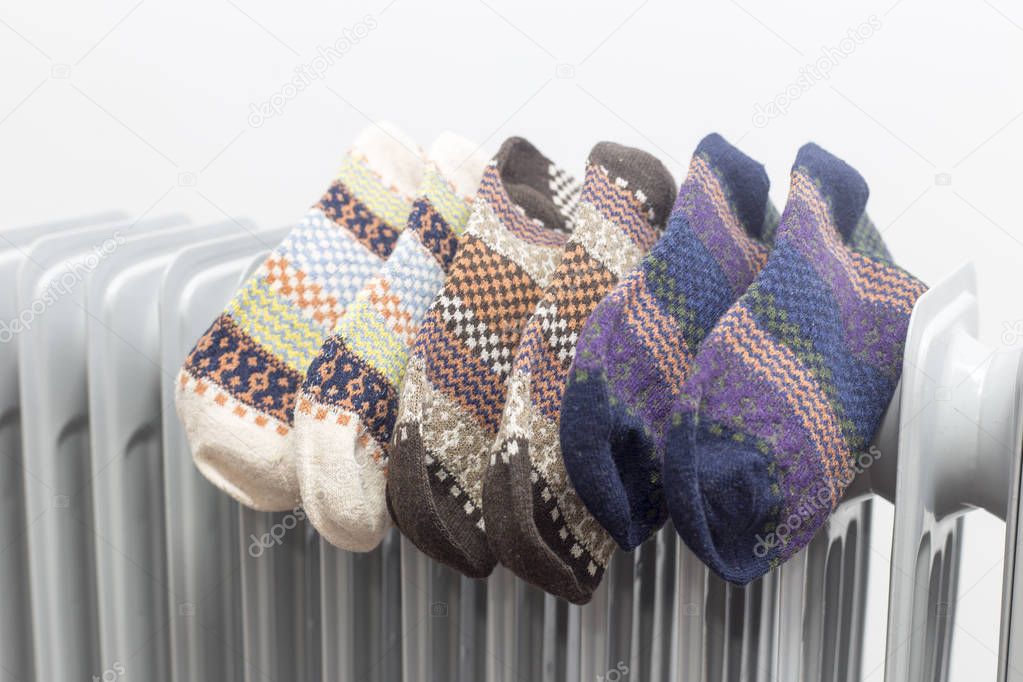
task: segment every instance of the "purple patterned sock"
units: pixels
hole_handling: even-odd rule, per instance
[[[853,168],[811,143],[801,148],[792,171],[790,194],[767,265],[744,295],[730,308],[701,346],[667,434],[663,472],[669,510],[679,534],[700,558],[724,579],[741,585],[761,576],[805,546],[838,503],[852,478],[852,464],[869,446],[900,377],[903,346],[913,305],[926,287],[894,264],[863,211],[869,191],[865,182]]]
[[[671,216],[667,232],[633,273],[625,277],[589,318],[580,336],[561,407],[560,441],[567,472],[584,504],[623,549],[631,550],[661,527],[668,516],[660,480],[664,432],[697,348],[710,329],[753,280],[767,259],[767,249],[757,237],[773,230],[778,215],[768,200],[769,181],[763,167],[714,133],[702,140],[695,152]]]

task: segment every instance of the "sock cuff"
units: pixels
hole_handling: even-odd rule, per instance
[[[694,154],[706,158],[714,170],[721,174],[725,186],[729,191],[729,200],[747,232],[755,238],[762,239],[768,213],[770,183],[764,166],[748,156],[731,144],[719,134],[711,133],[702,139]]]
[[[829,203],[835,224],[843,239],[848,241],[864,212],[869,193],[868,185],[860,173],[844,161],[811,142],[800,147],[792,172],[802,171],[817,184],[823,196]]]
[[[366,165],[379,175],[385,186],[392,188],[404,197],[411,198],[415,193],[423,177],[425,158],[424,152],[414,140],[388,121],[374,123],[360,132],[353,143],[351,155],[365,160]]]
[[[670,172],[660,160],[645,151],[611,142],[601,141],[594,146],[588,158],[588,164],[597,165],[606,169],[613,181],[624,180],[626,189],[636,197],[653,225],[662,226],[666,221],[676,195],[676,183]]]
[[[539,151],[533,144],[521,137],[512,137],[504,142],[493,161],[506,191],[511,200],[523,209],[530,218],[541,222],[549,229],[562,232],[571,232],[576,208],[578,204],[581,186],[575,179]]]
[[[476,191],[489,159],[482,151],[481,146],[452,132],[444,131],[433,142],[428,153],[429,160],[435,167],[442,177],[450,183],[455,193],[462,197],[471,197]]]

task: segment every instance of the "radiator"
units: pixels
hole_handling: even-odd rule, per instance
[[[1023,412],[1020,352],[987,348],[976,339],[978,303],[972,268],[966,266],[932,288],[917,304],[909,330],[902,382],[874,444],[876,453],[812,544],[778,570],[744,588],[728,585],[709,573],[668,526],[633,553],[617,553],[591,603],[581,607],[553,598],[499,568],[485,581],[470,580],[428,559],[394,531],[371,554],[348,554],[321,541],[298,510],[271,514],[243,509],[197,474],[173,407],[173,381],[185,355],[238,286],[288,230],[259,228],[242,218],[198,227],[180,215],[133,221],[113,213],[4,231],[0,239],[0,437],[4,513],[0,517],[0,675],[5,680],[283,681],[320,680],[767,681],[860,680],[873,499],[895,503],[885,674],[886,682],[947,680],[964,513],[983,508],[1007,522],[998,681],[1023,682],[1023,600],[1013,587],[1023,584],[1018,520]]]

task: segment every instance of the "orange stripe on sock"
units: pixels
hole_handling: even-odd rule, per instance
[[[828,203],[812,180],[804,174],[797,172],[792,175],[792,190],[809,208],[818,224],[826,226],[821,231],[827,250],[841,266],[858,296],[863,299],[895,310],[904,314],[910,314],[916,301],[925,289],[922,283],[898,269],[876,261],[854,251],[844,243],[833,221]]]
[[[857,281],[864,290],[877,300],[906,314],[911,314],[915,301],[927,290],[923,283],[898,269],[894,269],[856,252],[852,252],[852,260],[857,272]]]
[[[690,172],[694,175],[701,186],[712,198],[712,202],[720,219],[725,226],[731,238],[742,250],[749,271],[753,273],[759,272],[767,261],[767,249],[752,238],[743,226],[737,214],[735,214],[718,177],[703,158],[696,156],[691,161]]]
[[[837,505],[841,492],[836,485],[836,481],[843,480],[848,466],[849,451],[826,397],[809,372],[787,346],[777,343],[761,330],[745,308],[736,305],[719,329],[730,350],[776,388],[793,410],[820,456],[827,473],[832,505]]]
[[[693,356],[675,320],[664,314],[650,294],[646,284],[644,271],[640,270],[630,284],[625,308],[627,324],[649,350],[666,382],[668,389],[676,396],[681,393],[681,388],[687,377],[693,360]],[[664,330],[671,330],[667,334]]]

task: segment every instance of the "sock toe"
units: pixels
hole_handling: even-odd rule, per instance
[[[291,457],[241,457],[239,450],[218,441],[212,440],[193,444],[193,459],[197,468],[211,483],[243,505],[258,511],[271,512],[289,511],[301,505],[297,481],[293,475],[294,463]],[[247,449],[250,454],[267,448],[264,443]],[[236,435],[242,436],[236,428]]]
[[[422,552],[472,578],[484,578],[490,575],[496,563],[482,534],[470,532],[460,533],[461,541],[455,539],[455,529],[450,528],[446,521],[462,518],[461,511],[440,506],[447,500],[435,494],[426,462],[428,458],[417,426],[405,424],[397,426],[396,437],[390,449],[387,501],[396,525]]]
[[[303,508],[310,523],[327,542],[341,549],[354,552],[370,552],[379,545],[391,526],[390,516],[384,499],[367,499],[355,504],[346,503],[345,500],[352,500],[363,494],[366,488],[377,487],[384,484],[382,471],[378,468],[366,472],[360,479],[342,478],[336,486],[321,486],[312,490],[309,495],[303,494]]]
[[[611,413],[612,435],[610,442],[610,453],[617,476],[617,484],[624,496],[622,540],[616,540],[623,549],[630,551],[640,545],[662,526],[668,516],[663,500],[663,491],[660,481],[660,451],[645,424],[640,418],[620,407]]]
[[[313,416],[297,412],[296,425],[300,438],[296,438],[297,475],[301,491],[302,505],[311,524],[329,543],[342,549],[361,552],[371,551],[381,542],[391,524],[384,497],[386,481],[382,459],[373,455],[374,448],[360,445],[357,424],[354,419],[347,427],[336,424],[336,419],[318,420]]]
[[[639,545],[649,533],[649,527],[660,525],[649,513],[633,509],[635,503],[630,497],[630,490],[649,484],[651,472],[643,471],[636,464],[636,452],[652,452],[652,445],[638,419],[631,419],[623,409],[613,409],[609,397],[609,388],[600,373],[577,369],[568,383],[563,397],[560,424],[560,440],[563,459],[574,488],[588,510],[619,546],[628,551]]]
[[[566,386],[562,401],[559,431],[562,455],[568,475],[577,493],[588,510],[620,546],[627,537],[628,514],[627,503],[620,479],[615,473],[611,452],[611,413],[606,382],[600,372],[575,368]]]
[[[777,484],[768,467],[768,459],[748,443],[714,437],[701,439],[688,415],[668,432],[664,469],[665,486],[669,508],[676,530],[690,548],[716,573],[727,581],[740,585],[748,583],[766,572],[776,551],[768,525],[776,516],[782,501],[774,491]]]
[[[278,512],[291,510],[300,505],[299,489],[289,438],[282,436],[269,424],[262,426],[255,422],[245,422],[232,413],[230,398],[225,408],[209,397],[210,390],[200,393],[179,383],[175,404],[188,438],[196,467],[212,484],[242,504],[258,511]]]
[[[491,466],[506,469],[501,476],[487,476],[484,488],[484,513],[488,538],[497,539],[490,546],[501,563],[520,578],[540,587],[552,595],[563,598],[575,604],[584,604],[590,601],[593,591],[602,576],[602,568],[590,586],[581,585],[571,567],[558,557],[552,549],[553,538],[545,537],[535,522],[533,492],[527,448],[529,444],[521,443],[521,456],[510,457],[507,462],[499,461]],[[506,542],[506,538],[515,538],[515,542]]]

